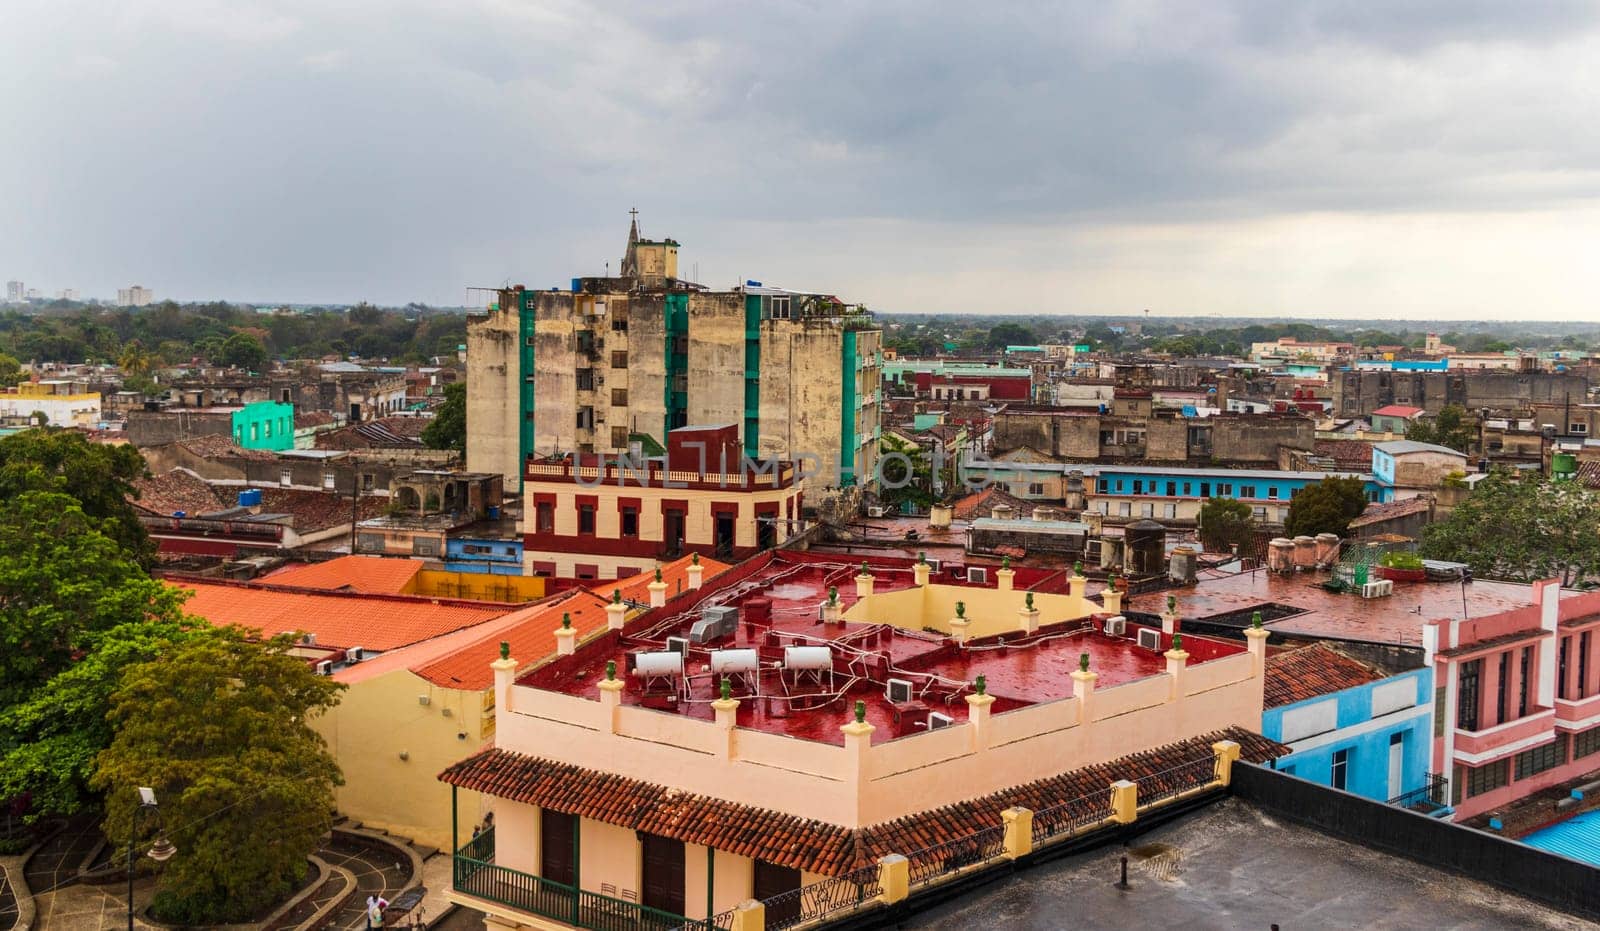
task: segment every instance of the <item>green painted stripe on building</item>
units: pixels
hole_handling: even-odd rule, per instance
[[[744,455],[754,460],[759,457],[760,359],[760,329],[762,296],[758,295],[746,295],[745,308],[745,380],[744,403]]]
[[[856,446],[856,384],[858,379],[857,362],[857,333],[851,329],[841,333],[841,437],[839,486],[844,487],[853,486],[856,482],[855,468]]]
[[[661,440],[665,446],[667,431],[687,424],[687,388],[679,392],[677,385],[680,378],[687,379],[688,297],[687,293],[672,293],[665,296],[664,303],[666,347],[663,355],[666,361],[665,398],[666,415]],[[676,351],[681,337],[683,352]]]
[[[519,315],[520,369],[522,383],[519,387],[519,463],[525,463],[534,450],[535,423],[535,347],[536,291],[520,291],[518,311]]]

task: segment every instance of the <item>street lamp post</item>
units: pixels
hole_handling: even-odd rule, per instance
[[[135,847],[138,833],[137,829],[141,814],[148,813],[154,816],[158,834],[153,845],[146,855],[158,863],[167,861],[176,853],[176,849],[165,836],[160,814],[153,789],[149,787],[139,787],[140,804],[133,812],[130,828],[127,863],[128,881],[128,931],[134,931],[134,891]]]

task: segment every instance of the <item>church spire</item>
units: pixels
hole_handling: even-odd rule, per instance
[[[630,230],[625,254],[621,262],[620,273],[621,277],[634,277],[638,276],[637,247],[639,240],[639,234],[637,222],[637,209],[633,208],[629,211],[631,218]]]

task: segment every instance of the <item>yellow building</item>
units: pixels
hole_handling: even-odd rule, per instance
[[[0,393],[0,418],[28,418],[38,414],[44,415],[47,425],[93,427],[101,420],[101,396],[98,392],[76,391],[74,383],[64,380],[45,380],[37,382],[24,382]]]

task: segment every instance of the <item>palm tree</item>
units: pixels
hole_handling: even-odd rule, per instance
[[[127,375],[142,375],[148,373],[153,366],[153,357],[141,344],[139,340],[135,339],[125,344],[118,358],[119,368]]]

